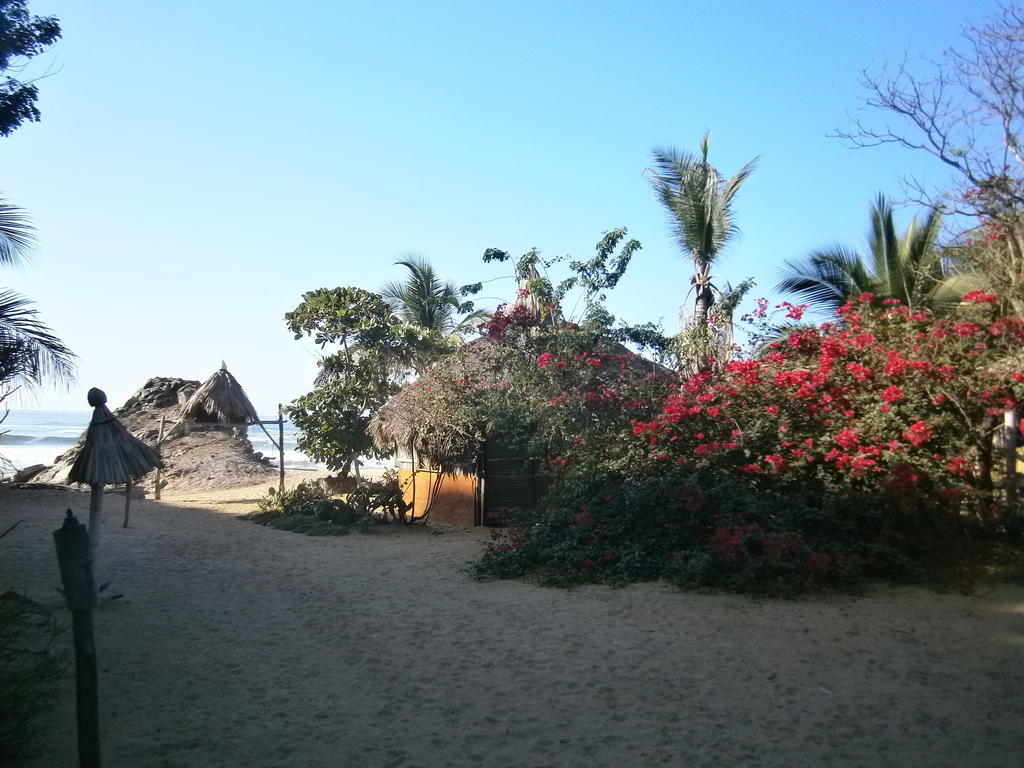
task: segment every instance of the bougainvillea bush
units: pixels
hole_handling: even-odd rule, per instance
[[[534,574],[551,583],[669,578],[681,583],[776,591],[849,583],[864,575],[919,578],[972,558],[979,536],[1007,536],[1007,521],[993,477],[993,437],[1005,409],[1016,409],[1024,391],[1024,373],[1007,366],[1024,344],[1024,328],[1019,320],[996,316],[996,297],[979,290],[967,295],[956,315],[941,318],[866,294],[840,308],[835,322],[796,330],[758,356],[729,363],[721,374],[707,373],[666,385],[664,376],[651,376],[625,398],[609,376],[601,387],[571,387],[572,377],[609,368],[608,358],[542,352],[535,361],[541,389],[561,379],[561,394],[542,400],[539,424],[571,424],[577,437],[557,443],[546,461],[556,480],[538,509],[522,511],[514,528],[499,532],[476,568],[479,575],[510,576]],[[799,320],[803,307],[784,306],[789,320]],[[635,415],[641,402],[652,416]]]

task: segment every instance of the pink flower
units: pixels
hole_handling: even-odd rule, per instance
[[[781,306],[787,308],[786,317],[799,322],[809,305],[805,304],[801,305],[794,305],[788,302],[783,302]]]

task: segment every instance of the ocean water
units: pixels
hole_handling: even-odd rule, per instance
[[[55,458],[73,446],[87,427],[91,418],[91,411],[11,410],[0,426],[0,453],[18,469],[36,464],[52,464]],[[285,467],[291,469],[320,469],[324,466],[315,462],[295,448],[299,430],[286,421],[284,428]],[[249,427],[248,434],[255,450],[276,461],[278,453],[268,437],[259,426]],[[362,459],[365,468],[383,468],[391,464],[370,459]],[[275,442],[278,437],[278,425],[266,425]]]

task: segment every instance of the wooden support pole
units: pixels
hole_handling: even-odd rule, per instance
[[[1004,468],[1004,478],[1008,513],[1012,515],[1016,511],[1018,491],[1017,476],[1017,450],[1019,431],[1019,416],[1015,410],[1005,410],[1004,415],[1004,425],[1003,436],[1005,463]]]
[[[161,500],[161,467],[157,465],[155,472],[154,500]],[[158,456],[161,456],[161,448],[164,435],[165,423],[166,417],[162,416],[160,420],[159,430],[157,439],[156,450]]]
[[[279,418],[278,422],[279,430],[279,441],[278,445],[279,451],[279,493],[283,493],[285,488],[285,474],[284,459],[285,455],[284,446],[284,425],[283,406],[279,403]]]
[[[131,498],[133,489],[133,483],[129,482],[125,486],[125,491],[126,495],[124,513],[123,528],[129,528],[129,519]]]
[[[95,563],[96,559],[96,552],[100,538],[100,533],[104,495],[104,484],[94,484],[90,486],[91,490],[90,498],[88,531],[93,562]]]
[[[76,669],[76,686],[79,763],[80,768],[101,768],[99,733],[98,682],[95,643],[93,627],[93,610],[99,601],[93,573],[93,546],[89,532],[84,525],[80,524],[69,509],[63,526],[53,533],[66,601],[72,614]]]

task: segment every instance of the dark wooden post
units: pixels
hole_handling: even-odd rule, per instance
[[[63,526],[53,533],[66,601],[72,614],[76,670],[77,719],[80,768],[101,768],[99,733],[97,667],[92,613],[98,602],[98,595],[93,574],[93,550],[89,532],[84,525],[80,524],[69,508]]]
[[[1003,439],[1005,455],[1004,480],[1006,489],[1006,500],[1008,514],[1012,516],[1016,512],[1018,491],[1017,480],[1017,451],[1019,431],[1019,416],[1015,410],[1005,410],[1004,415],[1004,424]]]
[[[129,522],[130,506],[133,487],[133,483],[129,482],[125,485],[125,491],[126,495],[124,513],[123,528],[129,528]]]
[[[154,496],[155,500],[161,500],[161,465],[157,465],[155,477]],[[157,456],[161,456],[161,447],[164,435],[165,421],[166,417],[161,416],[157,440],[156,449]]]
[[[88,531],[93,559],[95,560],[96,552],[99,543],[104,495],[104,484],[91,484]]]
[[[279,421],[278,419],[279,431],[279,492],[283,492],[285,488],[285,474],[284,459],[285,455],[284,442],[284,425],[283,406],[279,403]]]

